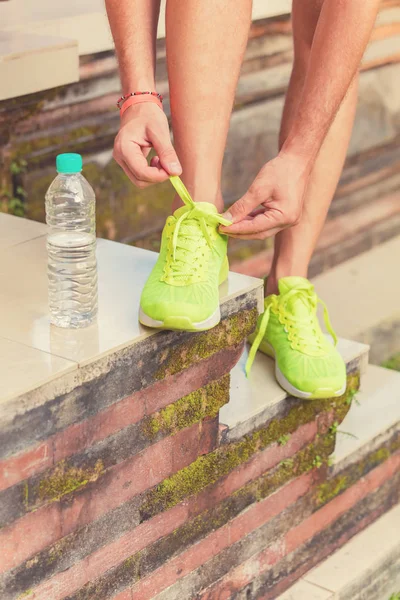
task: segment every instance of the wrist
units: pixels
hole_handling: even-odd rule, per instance
[[[302,175],[308,177],[314,165],[316,157],[312,154],[305,151],[303,147],[297,147],[297,145],[286,144],[285,141],[278,155],[279,159],[290,165],[290,169],[294,169]]]
[[[142,102],[144,103],[134,104],[128,107],[120,116],[120,122],[122,127],[124,125],[132,119],[142,114],[152,118],[156,117],[160,111],[165,116],[163,109],[156,104],[147,102]]]

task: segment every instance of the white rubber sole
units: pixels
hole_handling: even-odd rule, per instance
[[[215,312],[208,318],[200,322],[193,322],[186,316],[177,316],[169,317],[163,321],[154,320],[150,317],[140,308],[139,313],[139,320],[142,325],[152,328],[182,331],[203,331],[211,329],[217,325],[218,325],[221,319],[220,309],[219,305]]]
[[[300,390],[295,387],[288,381],[279,368],[277,362],[275,361],[275,376],[278,383],[286,392],[292,396],[307,400],[322,399],[342,396],[346,392],[347,381],[341,389],[335,390],[328,388],[318,388],[312,392],[307,392]],[[267,342],[263,342],[264,352],[265,353],[275,360],[275,352],[271,344]],[[268,349],[267,351],[266,345]]]

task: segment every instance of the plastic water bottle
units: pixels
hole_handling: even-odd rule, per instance
[[[57,156],[56,165],[58,174],[50,186],[46,194],[46,220],[49,227],[47,240],[50,321],[56,326],[68,328],[79,328],[88,326],[94,319],[97,313],[97,275],[95,221],[95,195],[92,188],[82,174],[82,157],[78,154],[62,154]]]

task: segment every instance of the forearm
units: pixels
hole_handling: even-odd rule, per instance
[[[302,156],[311,167],[353,79],[357,72],[374,24],[380,0],[325,0],[318,23],[312,47],[310,59],[299,109],[282,150]]]
[[[110,25],[114,40],[119,66],[123,94],[138,90],[143,91],[151,91],[155,89],[156,38],[160,6],[160,0],[106,0],[105,2]]]

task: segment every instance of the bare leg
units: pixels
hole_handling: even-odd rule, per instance
[[[251,18],[252,0],[237,0],[233,9],[231,0],[168,0],[166,21],[167,35],[167,55],[174,143],[183,169],[183,179],[195,201],[214,203],[221,212],[223,204],[220,186],[222,163],[236,87],[247,42]],[[174,208],[180,205],[176,199]]]
[[[279,278],[292,275],[307,277],[310,260],[323,226],[342,171],[352,130],[357,102],[358,76],[353,82],[322,147],[313,170],[305,200],[300,224],[276,234],[273,263],[266,287],[266,294],[277,293],[277,282]],[[314,34],[323,0],[293,0],[293,19],[295,54],[295,59],[283,115],[280,136],[280,146],[284,142],[296,113],[308,64],[308,59]]]

